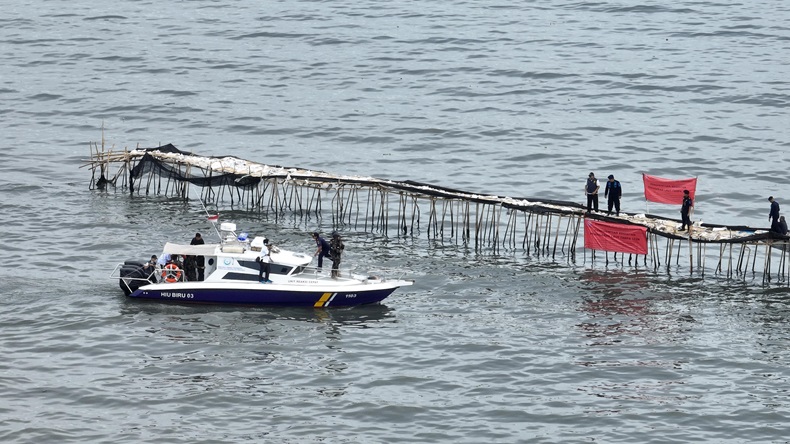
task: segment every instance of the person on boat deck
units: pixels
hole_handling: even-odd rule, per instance
[[[156,255],[152,255],[149,261],[147,261],[144,265],[143,263],[143,268],[147,271],[149,271],[157,267],[158,259]]]
[[[161,266],[160,267],[160,268],[164,267],[167,263],[171,262],[171,255],[168,253],[163,253],[159,258],[157,261],[157,265]]]
[[[170,263],[172,263],[176,265],[179,269],[184,270],[184,265],[183,258],[179,255],[176,254],[171,256]]]
[[[205,263],[205,256],[196,256],[195,261],[197,272],[197,281],[204,281]],[[191,240],[190,245],[204,245],[205,242],[200,233],[196,233],[195,237]]]
[[[769,196],[768,200],[771,204],[768,218],[771,220],[771,231],[779,232],[779,226],[780,208],[778,203],[773,196]]]
[[[679,231],[683,231],[690,228],[692,224],[690,218],[690,213],[693,206],[693,202],[687,189],[682,192],[684,193],[683,200],[681,208],[682,226]]]
[[[608,210],[607,215],[611,214],[613,206],[614,206],[617,215],[619,216],[620,206],[620,201],[622,193],[621,185],[619,181],[615,180],[614,175],[609,175],[605,190],[605,195],[608,199]]]
[[[186,255],[184,259],[184,270],[187,281],[197,281],[197,271],[196,256],[190,255]]]
[[[269,241],[268,239],[264,239],[259,258],[258,257],[259,269],[259,282],[264,283],[269,283],[273,282],[269,279],[270,273],[270,258]]]
[[[589,213],[593,210],[598,213],[598,192],[600,187],[598,182],[593,172],[590,172],[585,186],[585,193],[587,197],[587,213]]]
[[[341,238],[338,232],[334,231],[332,234],[332,238],[329,243],[330,247],[330,255],[332,260],[332,264],[331,277],[335,278],[339,277],[339,267],[341,260],[341,256],[344,249],[345,248]]]
[[[163,253],[157,261],[157,264],[160,269],[164,269],[168,264],[172,264],[176,265],[179,269],[183,270],[184,268],[183,262],[180,260],[179,255],[172,255],[168,253]]]
[[[143,264],[143,272],[147,278],[149,276],[154,280],[153,284],[156,280],[156,275],[155,271],[157,266],[158,259],[156,255],[152,255],[149,261]]]
[[[779,221],[779,234],[786,235],[788,234],[788,226],[784,216],[780,216]]]
[[[170,262],[170,254],[166,253],[162,253],[158,258],[156,262],[156,268],[160,270],[164,268],[165,265],[169,262]],[[155,256],[152,256],[152,260],[153,258]]]
[[[326,257],[331,259],[330,253],[331,249],[329,243],[324,239],[320,236],[318,232],[313,232],[312,236],[316,243],[317,249],[314,256],[318,256],[318,268],[322,268],[323,262],[323,258]]]

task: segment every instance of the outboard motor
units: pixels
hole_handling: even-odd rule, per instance
[[[129,260],[124,262],[120,270],[119,286],[127,297],[128,296],[142,286],[147,285],[150,283],[156,283],[155,268],[150,266],[146,268],[144,262],[133,260]]]

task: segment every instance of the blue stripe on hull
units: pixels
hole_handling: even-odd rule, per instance
[[[276,290],[210,289],[164,290],[166,291],[139,289],[128,297],[137,298],[192,303],[238,304],[253,305],[326,307],[359,305],[376,303],[381,301],[391,294],[397,288],[385,288],[385,289],[361,291],[328,293],[319,291],[301,292],[295,292],[291,290]]]

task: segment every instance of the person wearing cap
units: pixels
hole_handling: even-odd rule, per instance
[[[608,200],[608,208],[607,215],[611,215],[613,205],[616,211],[616,215],[619,216],[620,206],[620,200],[622,193],[621,185],[619,181],[615,180],[614,175],[609,175],[605,190],[605,196]]]
[[[585,193],[587,197],[587,213],[589,213],[593,210],[597,212],[598,210],[598,198],[599,184],[593,172],[590,172],[585,186]]]
[[[693,202],[691,198],[688,190],[684,190],[683,193],[684,194],[681,208],[682,226],[680,231],[684,231],[691,228],[692,223],[690,217],[690,213],[693,207]]]
[[[334,231],[332,234],[332,237],[329,243],[330,247],[330,252],[332,263],[331,277],[335,278],[339,277],[339,267],[341,260],[341,256],[344,249],[345,248],[341,238],[338,232]]]
[[[318,232],[313,232],[312,236],[315,241],[317,248],[316,253],[315,251],[314,256],[318,256],[318,269],[322,268],[323,258],[326,257],[331,259],[330,252],[331,251],[329,243],[324,239],[320,236]]]

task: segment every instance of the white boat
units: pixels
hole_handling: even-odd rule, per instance
[[[164,267],[129,261],[117,265],[111,274],[111,278],[119,280],[119,284],[127,297],[193,303],[242,304],[284,306],[308,306],[315,307],[348,306],[377,303],[383,300],[399,288],[413,284],[413,280],[389,279],[377,274],[357,275],[340,269],[340,276],[332,277],[329,268],[321,269],[310,267],[312,256],[271,247],[270,282],[265,283],[259,282],[259,264],[255,261],[259,256],[264,237],[257,237],[250,241],[244,233],[237,235],[235,223],[221,223],[220,228],[221,243],[200,245],[166,244],[161,255],[180,256],[205,256],[205,279],[201,281],[188,281],[184,270],[175,262],[169,262]]]

